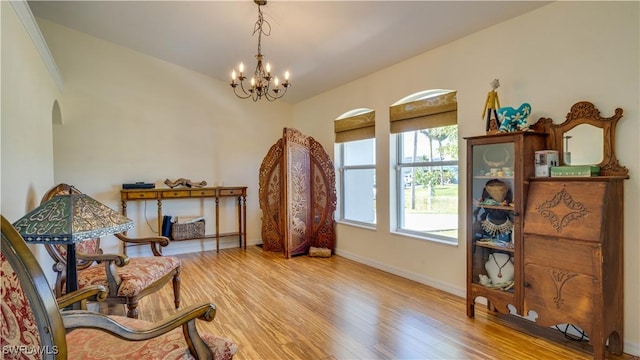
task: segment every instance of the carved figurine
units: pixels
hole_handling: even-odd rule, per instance
[[[492,123],[491,113],[493,112],[495,120],[495,124],[492,126],[500,128],[500,123],[498,118],[497,109],[500,108],[500,104],[498,94],[496,90],[500,85],[499,80],[495,78],[490,84],[492,90],[488,92],[482,116],[484,117],[486,113],[486,130],[488,134],[491,131]]]
[[[199,188],[204,187],[208,184],[207,183],[206,181],[202,181],[197,183],[192,182],[190,179],[180,178],[178,180],[172,181],[168,179],[167,178],[164,182],[168,187],[173,188],[179,186],[183,186],[191,188]]]

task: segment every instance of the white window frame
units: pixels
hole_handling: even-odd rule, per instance
[[[376,201],[376,197],[373,198],[373,204],[374,218],[372,222],[367,222],[359,220],[346,218],[345,203],[345,191],[349,191],[346,187],[345,180],[346,178],[345,173],[350,171],[359,170],[372,170],[374,184],[373,190],[375,191],[376,182],[375,181],[376,172],[375,155],[375,138],[367,139],[373,141],[374,154],[372,154],[373,163],[367,164],[345,165],[345,145],[353,142],[345,142],[337,144],[336,149],[338,153],[337,159],[338,159],[336,172],[338,176],[337,182],[338,194],[338,222],[375,229],[377,220]]]
[[[405,187],[403,173],[403,169],[410,168],[416,168],[434,166],[454,166],[458,167],[458,178],[460,173],[459,168],[459,160],[433,161],[406,162],[402,159],[403,155],[403,133],[395,134],[396,151],[395,178],[395,190],[395,200],[396,210],[395,208],[396,217],[394,233],[411,236],[416,238],[438,242],[457,245],[459,241],[458,237],[459,223],[456,229],[456,234],[452,237],[434,234],[429,232],[405,228],[401,225],[405,223],[405,213],[403,203]],[[459,188],[456,197],[456,201],[459,201],[460,192]]]

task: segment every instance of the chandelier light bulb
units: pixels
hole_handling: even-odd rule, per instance
[[[268,75],[271,71],[271,68],[270,63],[267,63],[266,66],[266,71]]]
[[[289,81],[289,72],[287,71],[285,71],[284,75],[284,79],[285,81]]]
[[[244,71],[244,64],[241,62],[239,65],[239,72],[241,76]]]
[[[279,84],[279,82],[278,77],[275,77],[274,80],[274,84],[276,89],[278,88]]]
[[[235,81],[236,77],[236,73],[234,69],[231,74],[232,81]]]

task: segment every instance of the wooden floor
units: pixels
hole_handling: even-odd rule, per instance
[[[182,286],[182,306],[212,301],[217,307],[217,317],[210,323],[200,321],[198,327],[201,332],[209,332],[233,339],[240,347],[235,359],[438,359],[591,359],[590,353],[517,331],[503,325],[498,317],[488,314],[484,306],[476,306],[476,319],[470,319],[466,316],[464,299],[406,279],[377,270],[342,257],[321,258],[297,257],[286,261],[282,254],[266,252],[254,245],[246,250],[232,249],[183,255]],[[142,300],[140,304],[140,319],[155,321],[174,313],[171,286],[167,285],[159,292]],[[626,355],[615,359],[635,359]]]

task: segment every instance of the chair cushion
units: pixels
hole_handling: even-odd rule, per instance
[[[181,262],[178,258],[169,256],[155,256],[149,257],[130,258],[129,264],[122,267],[117,267],[116,272],[121,277],[122,282],[118,290],[118,296],[123,296],[130,297],[138,295],[142,290],[147,288],[161,278],[180,266]],[[108,288],[108,284],[104,264],[98,264],[78,272],[78,288],[80,289],[92,285],[102,285]]]
[[[1,296],[2,300],[1,307],[2,320],[1,333],[4,359],[19,358],[41,358],[40,354],[36,351],[30,352],[28,356],[25,351],[14,353],[11,350],[17,350],[21,346],[27,346],[27,349],[35,350],[41,348],[40,336],[38,330],[37,323],[29,301],[26,296],[18,278],[14,270],[6,259],[3,253],[0,253],[0,266]]]
[[[69,359],[93,359],[97,360],[106,359],[195,359],[189,352],[181,326],[159,337],[144,341],[127,341],[107,334],[99,330],[89,329],[79,329],[69,332],[66,336]],[[230,360],[237,351],[237,345],[228,339],[208,334],[201,334],[202,338],[211,349],[214,355],[212,359],[221,360]],[[109,316],[121,324],[138,330],[151,325],[151,322],[119,316]]]

